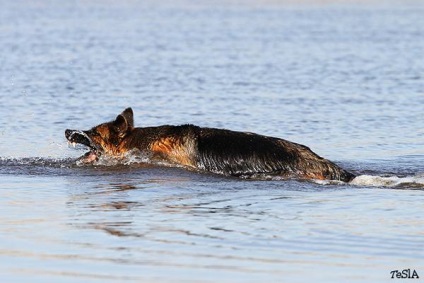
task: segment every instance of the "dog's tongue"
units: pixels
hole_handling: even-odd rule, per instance
[[[92,150],[88,152],[81,158],[80,162],[81,160],[84,163],[91,163],[97,160],[98,157],[95,151]]]

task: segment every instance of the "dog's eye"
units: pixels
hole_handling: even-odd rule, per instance
[[[91,135],[94,136],[100,136],[100,134],[95,130],[91,130]]]

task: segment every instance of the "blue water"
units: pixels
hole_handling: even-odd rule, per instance
[[[0,1],[0,171],[0,280],[4,282],[389,282],[392,270],[414,269],[424,278],[424,129],[424,56],[424,4],[420,1],[283,1],[131,1]],[[198,125],[259,133],[283,138],[306,145],[322,156],[359,175],[351,184],[320,182],[243,180],[136,163],[108,166],[76,166],[75,161],[85,150],[69,148],[64,137],[65,128],[86,129],[113,118],[129,105],[134,109],[136,126],[190,123]]]

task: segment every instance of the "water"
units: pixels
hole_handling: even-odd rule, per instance
[[[131,282],[342,282],[385,282],[391,280],[391,270],[415,269],[422,279],[424,272],[423,168],[424,140],[422,106],[424,102],[424,5],[419,1],[370,1],[365,3],[320,1],[201,1],[146,2],[134,1],[39,1],[1,1],[0,22],[0,106],[0,277],[2,282],[103,282],[108,281]],[[85,129],[113,118],[129,105],[134,109],[136,126],[186,123],[260,133],[280,137],[307,145],[319,154],[360,175],[350,184],[320,182],[243,180],[145,164],[88,167],[75,165],[75,159],[85,151],[68,148],[64,136],[65,128]]]

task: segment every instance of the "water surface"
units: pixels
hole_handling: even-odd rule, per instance
[[[320,1],[315,3],[287,1],[204,2],[78,1],[1,1],[0,22],[0,106],[0,270],[1,280],[7,282],[106,282],[266,282],[385,282],[390,280],[392,270],[410,268],[424,276],[424,194],[424,140],[422,106],[424,102],[424,7],[420,1],[374,1],[365,3]],[[350,184],[322,182],[244,180],[144,164],[105,166],[76,166],[75,161],[85,150],[68,148],[64,135],[65,128],[86,129],[113,118],[129,105],[134,109],[136,126],[186,123],[254,132],[283,138],[307,145],[319,154],[360,175]]]

